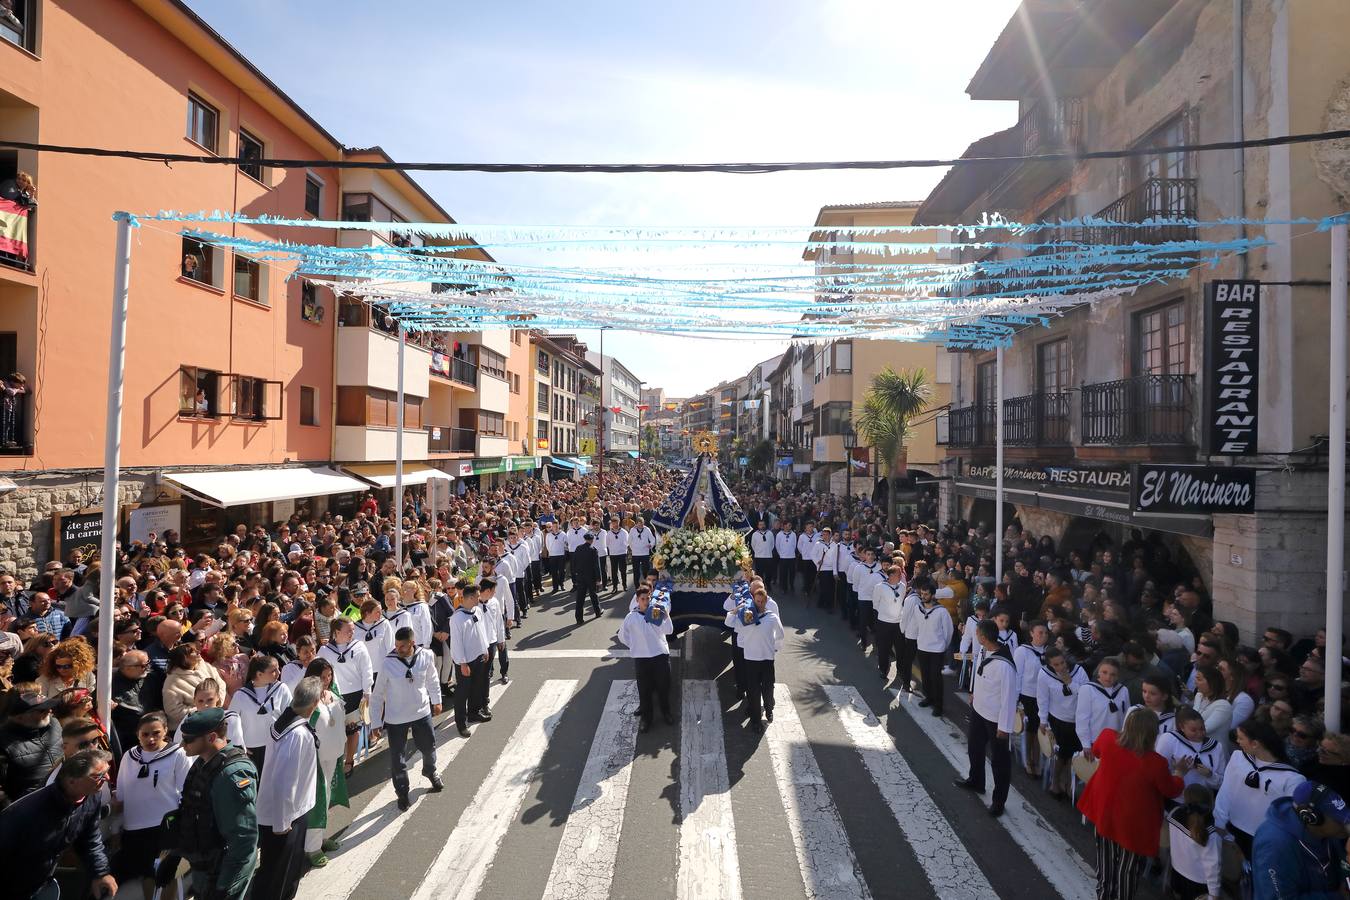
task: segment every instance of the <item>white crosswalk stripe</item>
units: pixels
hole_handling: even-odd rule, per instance
[[[482,784],[434,861],[412,900],[452,898],[467,900],[476,896],[499,848],[537,774],[539,765],[563,711],[578,686],[577,680],[548,680],[535,697],[496,764]]]
[[[871,894],[866,885],[839,815],[795,708],[787,684],[775,684],[775,722],[765,731],[776,782],[785,809],[807,897],[825,900],[870,900]]]
[[[396,805],[396,793],[391,781],[385,783],[343,834],[342,849],[330,855],[328,866],[313,870],[301,881],[296,900],[348,900],[362,880],[392,843],[426,796],[425,792],[414,793],[412,805],[408,812],[400,812]],[[442,778],[446,778],[454,761],[470,741],[459,737],[452,720],[448,719],[442,723],[437,739],[437,758]],[[510,685],[495,684],[491,687],[489,705],[494,705]],[[415,784],[416,774],[410,770],[410,778]],[[387,765],[382,757],[375,765]]]
[[[872,900],[874,887],[894,888],[897,871],[917,892],[951,900],[998,896],[990,880],[1008,890],[1007,876],[977,864],[968,849],[973,822],[959,834],[905,757],[933,753],[930,742],[959,774],[965,771],[965,745],[950,723],[900,707],[926,737],[901,749],[856,687],[824,685],[827,707],[809,720],[787,684],[775,684],[775,719],[760,737],[723,732],[728,718],[714,681],[687,678],[683,683],[679,732],[653,738],[676,741],[677,843],[661,891],[682,900],[740,900],[747,891],[763,893],[765,872],[778,872],[774,892],[817,900]],[[543,682],[509,736],[502,733],[471,784],[473,795],[457,819],[418,816],[418,835],[403,831],[413,814],[397,812],[392,784],[383,783],[343,833],[343,848],[302,880],[298,900],[348,900],[359,895],[390,896],[376,879],[397,857],[400,878],[417,881],[411,900],[536,895],[545,900],[601,900],[633,889],[632,855],[620,853],[621,841],[658,827],[670,828],[672,807],[649,793],[656,765],[663,786],[674,757],[659,761],[646,743],[638,756],[635,681],[621,678],[611,683],[597,715],[600,694],[578,691],[578,680],[556,679]],[[980,816],[984,837],[1009,836],[1040,875],[1027,894],[1090,900],[1094,878],[1084,858],[1015,790],[999,823]],[[491,873],[511,829],[534,821],[521,807],[536,795],[557,809],[556,847],[545,879],[546,856],[529,875]],[[883,808],[892,815],[913,857],[884,856],[889,868],[875,872],[874,834],[859,835],[857,810],[841,810],[835,795],[851,782],[877,789]],[[551,783],[543,761],[560,751],[552,738],[565,713],[576,754],[586,756],[573,782]],[[470,741],[459,740],[447,720],[438,731],[438,765],[445,776]],[[432,857],[391,856],[429,828]],[[415,790],[414,811],[437,799]],[[779,822],[779,830],[759,828],[763,815]],[[490,690],[494,707],[507,688],[497,685]],[[752,825],[737,832],[737,819],[748,815]],[[742,767],[766,774],[741,778]],[[630,786],[643,785],[643,797],[635,796]],[[829,781],[821,766],[829,758]],[[448,780],[451,793],[464,788]]]
[[[713,681],[688,679],[683,682],[680,747],[680,832],[676,893],[678,900],[738,900],[741,896],[740,874],[722,724],[722,711]]]
[[[602,900],[609,896],[627,799],[637,734],[637,718],[630,713],[637,705],[636,681],[621,680],[612,683],[543,895],[543,900]]]
[[[1010,788],[1004,815],[998,821],[1064,900],[1092,900],[1095,896],[1095,874],[1084,859],[1059,835],[1015,788]],[[910,707],[915,694],[904,695],[897,689],[891,692],[898,697],[897,706],[913,719],[951,764],[958,774],[966,774],[969,764],[965,743],[949,722],[935,718],[923,711],[916,712]],[[993,785],[992,768],[986,763],[986,785]]]
[[[889,734],[869,709],[855,687],[825,686],[824,690],[875,783],[889,807],[924,871],[936,896],[943,898],[988,898],[996,893],[900,752]]]

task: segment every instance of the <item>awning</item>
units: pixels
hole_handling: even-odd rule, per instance
[[[18,486],[16,482],[6,477],[0,477],[0,494],[4,494],[16,490]]]
[[[375,486],[382,488],[391,488],[396,486],[396,463],[379,463],[377,464],[359,464],[343,465],[342,470]],[[423,485],[429,478],[438,478],[453,479],[453,474],[418,462],[404,462],[403,481],[404,486]]]
[[[366,492],[370,484],[326,467],[306,468],[240,469],[164,474],[163,481],[208,505],[224,508],[280,500],[303,498],[353,492]]]
[[[550,460],[550,464],[562,468],[570,470],[579,470],[580,466],[576,460],[565,457],[554,456]]]
[[[634,450],[628,450],[627,453],[629,457],[635,459],[639,458],[639,452]]]

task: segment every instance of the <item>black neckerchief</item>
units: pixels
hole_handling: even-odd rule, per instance
[[[245,685],[241,687],[258,708],[256,712],[260,715],[265,715],[274,711],[270,706],[272,698],[281,687],[281,681],[273,682],[263,699],[259,701],[255,692],[255,688],[251,685]]]
[[[405,667],[405,678],[409,681],[413,681],[413,671],[419,658],[415,649],[411,661],[405,660],[395,652],[391,652],[387,657],[396,660]]]
[[[977,675],[982,675],[987,666],[996,659],[1000,659],[1016,668],[1011,655],[1006,646],[1001,644],[991,652],[985,650],[985,654],[977,670]]]
[[[1284,771],[1297,772],[1292,766],[1278,762],[1262,763],[1251,758],[1245,751],[1241,751],[1243,756],[1251,770],[1244,778],[1244,785],[1253,789],[1261,789],[1261,774],[1267,772],[1280,772]],[[1268,791],[1271,784],[1271,779],[1267,778],[1263,792]]]
[[[316,752],[319,746],[319,739],[315,730],[308,719],[301,719],[294,709],[288,707],[273,724],[270,730],[270,735],[273,741],[280,740],[289,730],[297,730],[294,726],[302,727],[307,730],[313,740]]]
[[[894,599],[899,600],[901,599],[900,589],[903,589],[904,585],[903,582],[893,585],[888,581],[883,583],[887,588],[891,590]]]
[[[133,748],[129,755],[134,762],[139,763],[140,767],[137,778],[144,778],[151,777],[151,766],[174,754],[181,746],[177,743],[171,743],[148,759],[143,756],[147,752],[138,746]],[[153,776],[153,784],[157,785],[159,771],[154,771]]]
[[[407,613],[407,609],[398,609],[391,612],[387,611],[384,613],[385,621],[389,622],[392,626],[401,617]]]
[[[925,607],[921,600],[918,610],[926,620],[935,612],[940,611],[945,611],[945,609],[939,605],[935,605],[931,608]]]
[[[1019,647],[1025,647],[1038,657],[1038,661],[1042,658],[1046,648],[1038,648],[1033,644],[1019,644]]]
[[[1096,682],[1089,682],[1089,685],[1097,691],[1102,696],[1108,700],[1108,708],[1111,713],[1118,713],[1120,710],[1115,700],[1124,686],[1117,684],[1114,690],[1108,691],[1108,689]]]
[[[349,656],[357,645],[355,641],[349,641],[345,650],[339,650],[338,645],[332,642],[326,645],[328,647],[337,654],[337,662],[344,665]]]
[[[1213,752],[1218,746],[1217,740],[1212,738],[1207,738],[1205,743],[1198,747],[1186,738],[1179,732],[1172,732],[1175,738],[1179,741],[1196,756]]]
[[[354,624],[364,632],[364,641],[369,642],[374,640],[378,635],[378,630],[381,625],[385,623],[383,619],[381,621],[368,625],[363,622],[358,622]]]

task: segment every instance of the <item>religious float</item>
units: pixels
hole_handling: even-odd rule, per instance
[[[652,525],[661,536],[653,561],[659,577],[654,599],[666,605],[677,635],[693,624],[724,625],[724,601],[733,591],[739,576],[752,572],[752,558],[744,536],[752,530],[747,518],[720,475],[716,461],[717,439],[706,431],[696,437],[693,446],[698,456],[691,471],[670,494],[653,516]]]

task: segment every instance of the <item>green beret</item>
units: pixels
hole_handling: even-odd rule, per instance
[[[208,708],[204,710],[194,712],[184,719],[181,728],[181,737],[186,740],[202,736],[219,728],[225,720],[225,710],[221,708]]]

